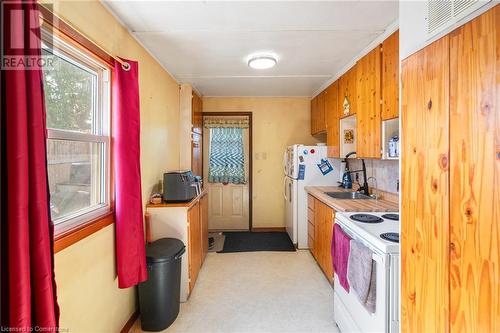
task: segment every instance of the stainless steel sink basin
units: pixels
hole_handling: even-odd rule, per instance
[[[357,192],[325,192],[325,194],[326,194],[332,198],[337,199],[372,199],[371,197],[361,193]]]

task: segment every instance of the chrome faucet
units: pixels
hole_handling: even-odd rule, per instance
[[[350,173],[350,174],[358,172],[362,172],[363,174],[363,180],[364,180],[363,184],[358,190],[359,192],[363,192],[365,195],[369,196],[370,194],[367,175],[365,162],[363,158],[360,158],[360,159],[362,163],[362,169],[360,170],[356,170],[352,171],[350,170],[346,170],[346,173]],[[347,166],[348,164],[347,159],[352,155],[353,155],[357,153],[355,151],[347,154],[344,160],[346,163]]]

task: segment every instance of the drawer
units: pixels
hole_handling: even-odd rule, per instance
[[[308,235],[309,237],[314,239],[314,234],[315,228],[314,224],[313,224],[309,222],[308,225]]]
[[[314,203],[315,199],[312,195],[308,194],[308,208],[314,211],[315,207],[314,209]]]
[[[308,209],[308,214],[307,216],[308,222],[313,224],[315,223],[314,218],[314,211],[312,209]]]

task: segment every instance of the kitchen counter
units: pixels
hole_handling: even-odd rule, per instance
[[[352,190],[348,190],[334,186],[306,186],[305,191],[336,211],[345,212],[384,212],[388,211],[395,212],[399,211],[398,203],[390,200],[382,199],[333,199],[324,192],[352,192]]]
[[[162,201],[164,202],[157,204],[149,203],[145,206],[148,208],[155,208],[176,207],[185,207],[189,208],[193,206],[197,202],[206,194],[208,193],[208,189],[203,189],[201,193],[190,201],[184,202],[168,202]]]

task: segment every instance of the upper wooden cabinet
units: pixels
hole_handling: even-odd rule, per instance
[[[357,132],[356,147],[357,157],[362,158],[381,158],[381,61],[381,52],[380,45],[361,58],[357,64],[357,100],[356,104],[357,110]]]
[[[399,117],[399,30],[382,42],[382,121]]]
[[[196,94],[193,89],[192,96],[192,131],[195,133],[202,134],[202,125],[203,127],[202,120],[202,101],[201,97]]]
[[[311,134],[314,135],[325,132],[326,131],[325,112],[325,91],[321,92],[321,93],[311,100]]]
[[[333,158],[340,157],[339,135],[340,119],[340,115],[338,107],[338,81],[336,81],[328,87],[325,91],[325,115],[327,138],[327,156]]]
[[[357,87],[357,71],[358,67],[356,63],[355,65],[339,78],[338,89],[338,108],[340,116],[344,117],[352,115],[356,113],[358,108],[357,105],[357,95],[356,91]],[[343,104],[348,104],[349,106],[347,109]]]

